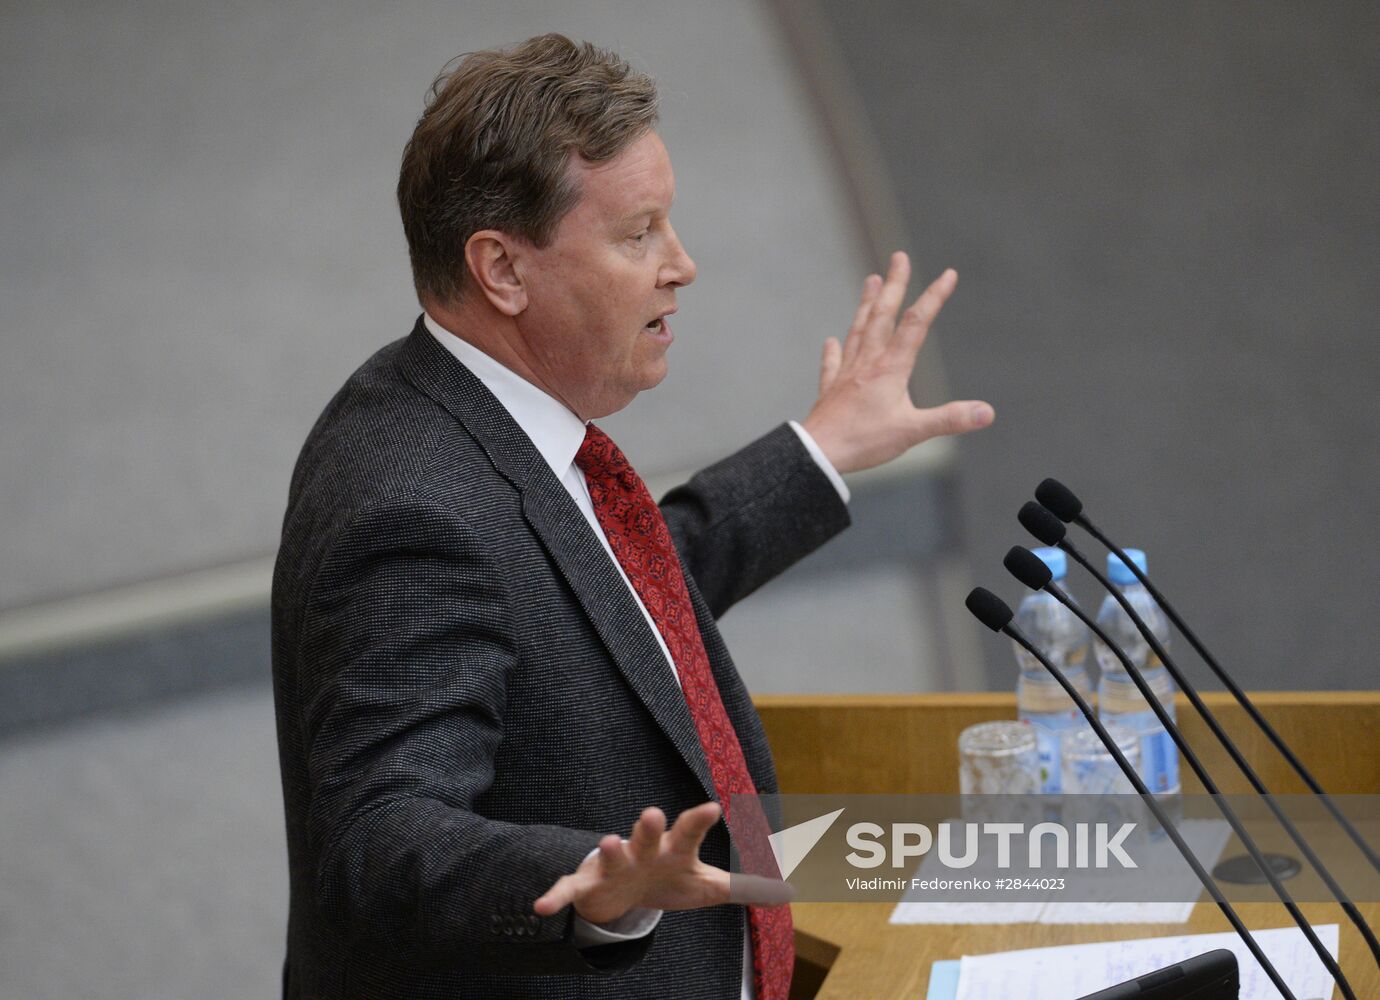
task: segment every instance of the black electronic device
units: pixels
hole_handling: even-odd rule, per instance
[[[1238,1000],[1240,987],[1238,963],[1235,955],[1227,949],[1217,949],[1078,998],[1078,1000]]]

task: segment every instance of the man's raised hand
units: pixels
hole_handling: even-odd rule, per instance
[[[664,813],[654,806],[644,809],[626,842],[613,833],[601,839],[597,852],[586,858],[574,873],[560,877],[534,904],[534,912],[546,917],[569,905],[588,922],[598,924],[614,920],[635,908],[682,910],[733,902],[770,905],[786,902],[791,889],[784,883],[738,875],[730,898],[730,873],[699,861],[698,854],[706,834],[720,818],[720,805],[711,801],[683,811],[668,831]],[[746,895],[743,891],[745,882],[753,888]]]
[[[896,321],[910,275],[909,257],[900,252],[893,254],[885,281],[875,274],[866,279],[857,313],[842,344],[832,336],[825,345],[821,366],[819,397],[802,424],[841,474],[868,468],[890,461],[921,442],[937,436],[964,433],[988,426],[994,418],[992,406],[975,400],[956,401],[932,408],[916,408],[907,388],[917,355],[935,318],[954,288],[958,277],[952,269],[944,271]]]

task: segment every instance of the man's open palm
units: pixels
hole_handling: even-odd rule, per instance
[[[753,898],[744,898],[739,884],[730,898],[730,873],[700,861],[698,855],[705,835],[720,818],[719,804],[711,802],[683,811],[671,829],[667,831],[665,814],[657,807],[644,809],[626,843],[613,833],[600,840],[598,851],[590,855],[573,874],[562,876],[534,905],[534,912],[546,917],[571,904],[580,916],[591,923],[608,923],[635,908],[681,910],[737,902],[772,905],[787,901],[790,891],[786,884],[742,875],[735,879],[760,884]]]
[[[909,394],[909,379],[931,325],[957,283],[957,275],[951,268],[939,276],[896,321],[910,275],[909,257],[900,252],[893,254],[885,282],[875,274],[866,279],[857,313],[843,342],[831,337],[825,345],[821,366],[819,398],[802,424],[841,474],[868,468],[890,461],[921,442],[937,436],[964,433],[990,425],[995,415],[989,403],[972,400],[956,401],[932,408],[915,408]]]

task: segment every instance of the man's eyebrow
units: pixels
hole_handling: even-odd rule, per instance
[[[659,205],[647,205],[631,212],[619,219],[619,225],[625,225],[646,217],[654,215],[657,213],[660,207]]]
[[[650,203],[627,214],[618,221],[618,225],[626,225],[642,218],[658,214],[662,209],[661,203]],[[666,207],[667,213],[676,201],[673,195],[671,201]]]

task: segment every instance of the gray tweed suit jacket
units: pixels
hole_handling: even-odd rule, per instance
[[[736,905],[665,914],[656,932],[640,941],[577,951],[571,944],[572,910],[538,919],[531,903],[561,875],[572,872],[606,832],[627,834],[642,807],[657,803],[670,817],[715,796],[708,767],[685,703],[649,627],[588,523],[527,437],[480,381],[431,338],[419,320],[411,335],[380,350],[349,379],[315,424],[294,471],[273,587],[273,670],[291,885],[283,996],[290,998],[734,998],[740,989],[744,911]],[[773,792],[777,780],[761,724],[715,624],[717,615],[847,526],[846,507],[789,427],[783,425],[669,494],[661,504],[680,554],[713,671],[758,790]],[[726,867],[730,840],[722,821],[709,833],[701,856]]]

